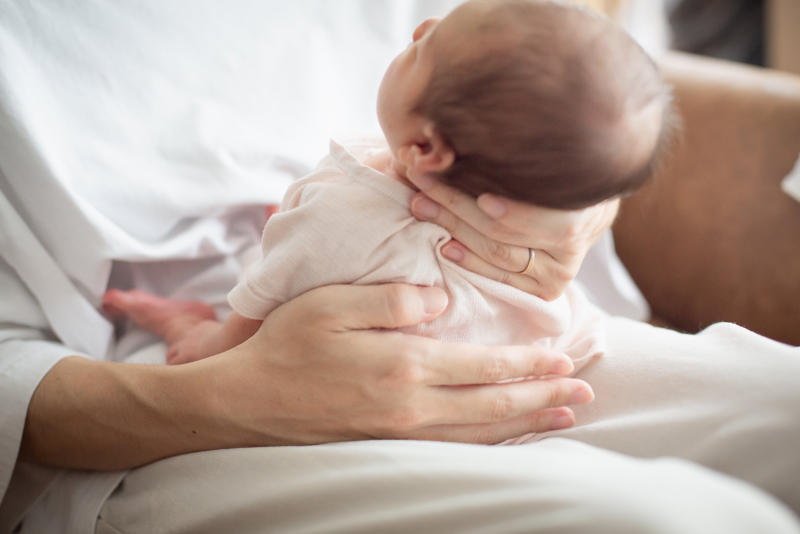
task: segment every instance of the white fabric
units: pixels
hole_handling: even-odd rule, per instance
[[[577,276],[576,281],[591,301],[598,305],[609,314],[644,321],[650,319],[650,307],[628,272],[616,254],[613,235],[611,231],[605,231],[586,256]]]
[[[593,384],[597,397],[592,404],[575,408],[580,426],[539,436],[540,442],[508,447],[411,442],[362,442],[306,447],[257,448],[199,453],[165,460],[133,471],[101,511],[98,534],[167,532],[200,534],[221,532],[342,533],[398,532],[531,533],[765,533],[800,532],[796,517],[766,494],[720,473],[757,484],[800,512],[800,488],[796,476],[800,469],[800,425],[795,411],[800,402],[796,379],[800,372],[800,349],[778,344],[731,324],[718,324],[693,337],[624,319],[609,319],[609,352],[578,375]]]
[[[782,190],[788,195],[800,202],[800,155],[798,158],[793,168],[784,179],[781,184]]]
[[[666,12],[665,0],[625,0],[620,2],[616,2],[615,18],[650,55],[657,58],[663,55],[667,51],[671,38],[671,33]]]
[[[9,528],[25,508],[32,483],[44,488],[55,475],[18,469],[14,487],[7,493],[21,438],[27,404],[42,376],[62,357],[73,353],[123,362],[153,339],[132,328],[113,341],[110,326],[96,310],[111,277],[116,287],[133,287],[179,298],[201,298],[225,310],[224,292],[234,285],[244,252],[260,236],[264,204],[277,202],[292,179],[308,171],[334,133],[376,131],[373,107],[379,79],[392,56],[408,42],[413,27],[426,16],[445,13],[456,1],[377,2],[373,0],[274,2],[196,0],[121,2],[93,0],[71,3],[32,0],[28,2],[0,2],[0,356],[0,529]],[[118,475],[72,473],[54,480],[47,498],[37,504],[39,532],[86,532]],[[80,506],[71,506],[70,498],[80,494]]]

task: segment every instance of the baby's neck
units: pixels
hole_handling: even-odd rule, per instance
[[[402,183],[417,192],[418,188],[408,180],[405,171],[405,167],[396,160],[388,148],[383,150],[377,151],[372,153],[362,162],[369,167],[385,175]]]

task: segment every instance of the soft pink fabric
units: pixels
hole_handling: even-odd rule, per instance
[[[466,270],[444,258],[438,249],[451,238],[447,231],[436,225],[415,220],[408,208],[413,191],[403,184],[361,163],[371,151],[386,149],[381,140],[363,140],[344,147],[331,140],[331,154],[321,162],[316,171],[291,186],[284,198],[281,212],[271,217],[265,228],[262,241],[263,256],[229,294],[230,305],[240,314],[252,318],[263,318],[275,307],[314,287],[341,283],[366,284],[401,282],[442,287],[448,292],[450,303],[446,311],[434,321],[406,329],[410,332],[443,340],[487,344],[540,344],[564,351],[575,361],[577,370],[603,351],[604,343],[599,321],[603,313],[589,303],[578,287],[571,285],[560,299],[549,302]]]

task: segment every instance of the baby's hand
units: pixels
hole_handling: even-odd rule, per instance
[[[466,194],[432,179],[423,181],[415,179],[422,191],[411,198],[411,211],[419,219],[436,223],[448,230],[455,238],[441,249],[443,255],[467,269],[482,275],[513,286],[546,300],[554,300],[560,296],[577,273],[588,251],[605,229],[609,228],[617,213],[619,202],[616,198],[582,210],[566,211],[537,207],[489,194],[483,194],[476,200]]]

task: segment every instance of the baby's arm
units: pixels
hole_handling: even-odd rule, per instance
[[[224,323],[218,321],[212,308],[205,303],[194,301],[176,301],[137,291],[110,290],[104,295],[103,308],[112,316],[127,316],[138,325],[164,339],[168,346],[167,364],[179,364],[195,361],[225,351],[236,346],[253,335],[261,325],[262,320],[250,319],[233,312]]]

